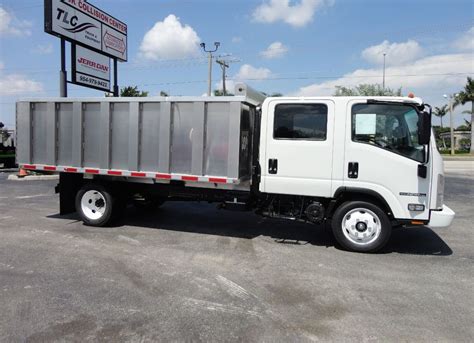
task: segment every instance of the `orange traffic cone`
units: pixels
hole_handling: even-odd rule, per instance
[[[28,175],[27,171],[25,169],[21,168],[19,170],[18,177],[24,177]]]

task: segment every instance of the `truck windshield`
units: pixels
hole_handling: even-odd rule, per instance
[[[352,140],[356,142],[370,144],[375,146],[420,162],[424,162],[424,147],[418,143],[418,113],[413,107],[401,104],[358,104],[353,106],[352,111]]]

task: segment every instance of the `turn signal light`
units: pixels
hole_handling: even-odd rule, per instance
[[[424,225],[424,222],[420,221],[411,221],[411,224],[414,225]]]

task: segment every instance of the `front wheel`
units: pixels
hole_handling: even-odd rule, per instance
[[[389,219],[386,213],[377,206],[371,203],[360,201],[351,201],[344,203],[338,207],[334,214],[332,221],[332,231],[338,243],[346,250],[358,252],[375,252],[383,248],[390,239],[392,227]]]
[[[76,196],[76,211],[80,214],[81,218],[86,225],[98,227],[104,226],[110,223],[113,217],[114,208],[118,206],[118,199],[114,198],[112,195],[104,186],[96,184],[87,184],[80,189]]]

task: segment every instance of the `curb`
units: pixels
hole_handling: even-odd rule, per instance
[[[446,161],[474,161],[474,155],[460,156],[446,156],[442,155],[443,160]]]
[[[13,181],[31,181],[50,180],[59,180],[59,175],[31,175],[23,177],[19,177],[15,174],[12,174],[8,176],[8,180]]]

